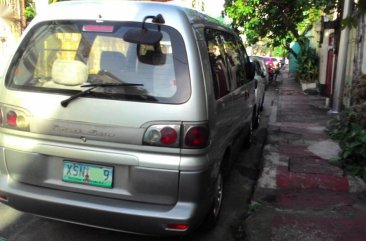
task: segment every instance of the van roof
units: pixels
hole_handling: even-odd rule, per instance
[[[181,5],[175,2],[161,2],[114,0],[74,0],[72,1],[64,1],[51,4],[46,11],[44,11],[36,17],[32,23],[32,25],[38,22],[52,20],[75,20],[118,21],[142,21],[145,16],[151,15],[155,16],[160,13],[164,17],[166,24],[175,27],[175,25],[194,24],[204,23],[207,25],[215,25],[227,28],[219,23],[219,21],[201,12]]]

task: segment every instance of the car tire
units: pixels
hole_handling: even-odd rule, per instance
[[[260,124],[260,109],[257,110],[256,109],[254,114],[252,128],[254,129],[258,129],[258,128]]]
[[[253,125],[254,121],[252,121],[254,120],[250,121],[249,125],[249,129],[246,135],[243,146],[244,146],[244,149],[249,149],[252,143],[253,133]],[[255,114],[254,112],[253,115],[252,119],[254,118]]]
[[[265,95],[263,95],[260,105],[259,110],[261,113],[263,111],[264,101]]]
[[[216,225],[219,218],[219,215],[221,211],[222,207],[223,194],[224,186],[223,175],[221,171],[220,171],[218,175],[215,183],[214,198],[212,202],[212,204],[206,217],[202,225],[202,229],[205,230],[209,230],[213,229]]]

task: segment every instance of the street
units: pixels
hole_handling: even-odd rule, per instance
[[[248,206],[259,172],[258,170],[262,152],[263,145],[266,137],[266,129],[270,113],[270,107],[274,94],[274,90],[269,88],[266,93],[263,112],[261,114],[261,124],[254,134],[254,139],[251,148],[242,151],[238,157],[225,184],[224,199],[220,219],[217,225],[213,230],[204,232],[199,230],[188,236],[183,238],[183,240],[192,241],[220,241],[224,240],[228,241],[237,239],[244,235],[241,225],[246,215]],[[91,241],[104,240],[115,241],[113,240],[136,241],[157,241],[176,240],[177,238],[148,237],[139,235],[128,234],[89,227],[52,220],[20,212],[0,203],[0,240],[4,239],[8,241],[60,241],[87,240]]]

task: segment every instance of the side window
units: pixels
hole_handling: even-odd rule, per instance
[[[258,61],[253,61],[253,62],[255,66],[256,72],[260,75],[262,75],[262,72],[261,67]]]
[[[244,82],[248,82],[251,80],[246,78],[246,68],[248,61],[249,63],[249,58],[243,45],[241,41],[241,40],[238,39],[237,42],[238,50],[240,54],[239,57],[240,55],[242,65],[243,75],[243,80]]]
[[[227,62],[231,75],[231,76],[233,83],[235,83],[236,87],[238,87],[244,84],[245,80],[245,56],[242,52],[240,42],[239,44],[236,38],[236,37],[228,33],[223,33],[223,35],[225,51],[227,58]]]
[[[205,29],[205,35],[206,41],[208,48],[208,53],[210,61],[212,74],[213,83],[215,95],[216,100],[221,98],[229,93],[231,88],[228,70],[227,65],[225,59],[225,54],[224,45],[221,39],[220,32],[216,30],[210,29]]]

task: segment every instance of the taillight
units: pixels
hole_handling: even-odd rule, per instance
[[[143,141],[145,145],[165,146],[166,147],[179,147],[180,127],[180,125],[152,125],[145,132]]]
[[[172,145],[176,143],[178,135],[175,129],[168,127],[161,129],[161,138],[160,140],[163,145]]]
[[[209,134],[208,129],[206,125],[201,125],[197,126],[189,126],[186,130],[184,141],[184,147],[187,148],[203,148],[207,146],[209,141]]]
[[[1,127],[16,129],[23,130],[29,130],[29,115],[26,111],[10,106],[4,105],[0,105],[1,112],[0,119],[0,123]]]
[[[17,114],[13,111],[9,111],[7,114],[7,119],[6,117],[7,123],[8,125],[14,127],[16,126],[17,118]]]
[[[168,224],[166,228],[166,230],[175,231],[184,231],[188,230],[189,226],[186,224]]]
[[[167,125],[162,124],[152,125],[148,127],[144,135],[143,140],[144,145],[160,146],[169,147],[178,147],[190,149],[195,149],[204,148],[208,146],[209,142],[209,134],[208,127],[207,123],[183,122],[183,125],[165,124]]]
[[[7,202],[8,201],[8,197],[6,195],[0,194],[0,201]]]

